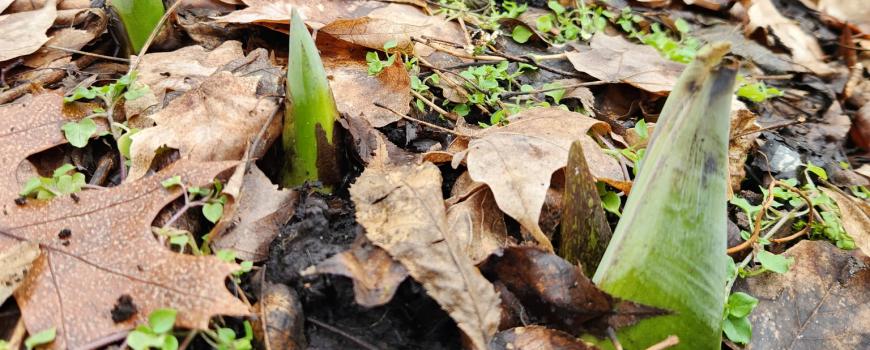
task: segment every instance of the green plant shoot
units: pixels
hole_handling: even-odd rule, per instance
[[[138,54],[164,14],[165,10],[162,0],[110,0],[109,4],[118,15],[122,22],[128,43],[131,50],[130,54]]]
[[[644,349],[671,335],[676,335],[680,338],[679,349],[718,349],[720,345],[723,319],[722,314],[726,296],[724,285],[727,278],[726,263],[721,254],[726,250],[727,159],[730,105],[736,73],[735,66],[719,64],[730,47],[725,43],[716,43],[701,50],[693,62],[686,68],[666,102],[627,202],[621,219],[593,279],[599,287],[617,297],[672,311],[670,315],[651,318],[619,331],[617,337],[625,348]]]
[[[283,147],[289,162],[283,169],[282,184],[286,187],[298,186],[308,181],[320,181],[324,186],[324,190],[331,191],[331,186],[339,182],[338,165],[334,143],[334,123],[338,113],[320,56],[314,42],[298,12],[294,9],[292,14],[290,31],[286,105],[283,133]]]

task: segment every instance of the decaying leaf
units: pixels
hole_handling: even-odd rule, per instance
[[[870,8],[860,1],[842,0],[801,0],[802,3],[814,10],[817,10],[834,17],[842,21],[857,25],[864,34],[870,33]]]
[[[718,24],[713,26],[699,29],[691,34],[709,43],[720,41],[727,41],[732,43],[732,53],[750,60],[767,71],[782,73],[790,71],[804,71],[803,67],[793,65],[783,58],[784,54],[776,54],[772,52],[767,48],[744,36],[743,30],[740,27],[726,24]]]
[[[232,209],[225,207],[223,222],[228,222],[227,226],[212,241],[213,247],[220,249],[230,249],[236,252],[236,258],[258,262],[267,259],[269,245],[280,229],[290,218],[293,214],[298,196],[298,192],[288,189],[278,189],[258,167],[252,164],[244,175],[240,188],[233,195]]]
[[[272,283],[267,281],[262,286],[262,295],[254,307],[259,316],[253,320],[252,327],[256,339],[268,349],[299,350],[306,349],[307,345],[304,330],[304,316],[302,307],[297,294],[294,290],[283,284]]]
[[[667,94],[673,87],[685,66],[681,64],[663,58],[654,48],[644,45],[631,43],[621,36],[612,36],[599,32],[593,36],[590,43],[591,49],[580,51],[571,51],[566,54],[568,58],[577,71],[583,72],[603,81],[623,82],[656,94]]]
[[[733,191],[737,192],[740,190],[741,184],[746,174],[744,167],[749,153],[752,148],[756,146],[755,140],[757,139],[759,134],[757,131],[762,128],[756,122],[757,116],[752,112],[741,102],[736,100],[732,101],[728,158],[730,163],[728,163],[730,186]]]
[[[400,59],[396,59],[393,65],[387,67],[376,76],[369,76],[366,60],[366,54],[369,50],[364,47],[332,38],[328,34],[318,33],[318,44],[325,69],[330,78],[329,83],[334,95],[341,97],[336,99],[336,104],[339,112],[352,117],[362,116],[375,128],[381,127],[401,119],[395,114],[374,105],[375,102],[382,104],[400,113],[405,114],[410,110],[411,97],[410,92],[410,79]]]
[[[56,4],[56,0],[48,0],[42,8],[38,10],[8,14],[9,15],[0,15],[0,62],[15,58],[35,52],[45,43],[50,39],[45,34],[53,24],[57,15]]]
[[[74,50],[80,50],[98,36],[103,33],[106,28],[108,21],[108,17],[102,9],[95,8],[89,11],[98,19],[90,23],[85,29],[68,28],[67,27],[54,30],[50,33],[50,38],[42,48],[24,58],[24,64],[33,68],[41,67],[59,58],[71,56],[73,52],[48,47],[49,45]]]
[[[865,349],[870,347],[870,258],[856,250],[851,252],[838,249],[828,242],[803,240],[786,251],[785,255],[795,259],[795,263],[786,274],[771,273],[742,280],[736,285],[736,289],[747,293],[759,299],[758,305],[749,316],[752,326],[752,338],[751,347],[755,349]]]
[[[386,6],[386,4],[378,1],[360,0],[323,0],[314,2],[306,0],[240,0],[249,7],[231,13],[225,16],[217,18],[218,21],[236,23],[268,23],[287,24],[291,16],[292,9],[295,8],[299,11],[301,16],[309,26],[317,29],[340,18],[351,18],[363,16],[375,8]]]
[[[498,254],[494,254],[481,265],[481,269],[488,278],[497,280],[505,286],[510,293],[522,303],[526,318],[534,322],[578,336],[586,332],[603,336],[608,327],[619,328],[629,326],[642,319],[665,314],[662,310],[614,298],[596,287],[577,265],[573,265],[558,256],[535,247],[508,247]]]
[[[277,102],[270,98],[259,98],[256,94],[259,76],[239,77],[223,70],[208,78],[200,85],[174,100],[165,108],[150,116],[158,125],[144,130],[132,136],[131,153],[131,166],[128,181],[132,181],[145,175],[149,169],[158,149],[165,147],[178,149],[182,157],[200,161],[219,160],[237,160],[241,159],[249,142],[278,108]],[[275,127],[270,127],[276,137],[280,126],[280,118],[274,118]]]
[[[866,255],[870,255],[870,206],[867,202],[845,195],[838,191],[822,187],[821,190],[835,201],[840,212],[843,226],[847,234],[852,237],[857,247]]]
[[[447,224],[445,207],[441,192],[441,179],[439,169],[429,162],[420,165],[388,168],[368,167],[350,189],[351,197],[355,204],[357,221],[366,228],[366,235],[372,242],[385,250],[408,269],[411,276],[423,285],[427,292],[454,320],[470,341],[472,349],[485,350],[497,328],[500,316],[499,299],[493,287],[480,273],[462,251]]]
[[[455,236],[461,248],[474,264],[478,264],[485,259],[492,253],[512,243],[508,234],[503,214],[498,207],[491,191],[481,184],[476,183],[466,187],[475,187],[471,190],[456,188],[462,185],[458,180],[454,186],[453,192],[458,194],[447,203],[456,200],[456,202],[448,206],[447,213],[448,226]],[[460,177],[468,178],[467,172]],[[468,191],[471,195],[465,195]]]
[[[557,108],[528,109],[511,117],[507,126],[487,128],[469,142],[467,149],[454,155],[453,162],[454,166],[465,160],[472,180],[488,184],[491,189],[500,208],[533,234],[538,243],[552,250],[549,240],[540,229],[538,222],[553,172],[565,166],[571,143],[580,139],[587,159],[592,166],[590,170],[597,180],[605,181],[620,187],[626,181],[616,159],[604,153],[593,138],[586,134],[591,130],[605,135],[610,131],[607,124],[580,114]]]
[[[8,297],[14,292],[24,279],[34,260],[38,258],[40,254],[40,250],[38,245],[27,241],[22,241],[13,245],[0,253],[0,303],[5,302]]]
[[[770,0],[758,0],[752,2],[746,11],[749,18],[747,30],[751,32],[759,28],[772,31],[783,45],[787,47],[791,52],[792,61],[796,64],[804,66],[816,74],[822,76],[831,75],[835,71],[824,63],[824,54],[817,40],[812,36],[805,32],[795,23],[781,14]]]
[[[359,236],[350,249],[335,255],[304,271],[301,275],[320,274],[326,273],[342,275],[353,279],[355,300],[357,304],[366,307],[374,307],[386,304],[392,299],[399,286],[408,276],[408,272],[405,267],[397,262],[384,250],[372,244],[363,236]]]
[[[529,326],[525,327],[517,327],[498,332],[490,345],[490,349],[495,350],[590,350],[597,349],[595,346],[587,344],[571,335],[557,330],[550,329],[540,326]]]
[[[396,165],[409,164],[419,157],[400,148],[391,142],[380,132],[371,125],[368,120],[359,116],[347,115],[339,121],[350,134],[354,150],[361,161],[366,165],[373,164],[392,164]]]

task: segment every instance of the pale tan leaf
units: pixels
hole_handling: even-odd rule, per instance
[[[15,0],[0,0],[0,13],[4,13],[2,12]]]
[[[591,49],[567,52],[567,57],[576,70],[590,75],[604,81],[623,82],[653,93],[662,94],[667,94],[673,87],[685,65],[664,59],[652,46],[631,43],[621,36],[612,36],[599,32],[594,35],[590,43]]]
[[[870,206],[865,202],[855,198],[844,195],[840,192],[823,187],[821,187],[824,193],[833,199],[836,203],[841,215],[843,227],[848,235],[852,237],[857,247],[867,255],[870,255]]]
[[[236,252],[236,256],[240,259],[258,262],[267,259],[269,246],[274,237],[278,234],[280,229],[290,218],[293,214],[298,197],[298,193],[290,189],[278,189],[258,167],[252,164],[243,177],[242,184],[232,203],[233,209],[225,208],[223,221],[227,218],[228,226],[224,232],[216,236],[213,241],[213,247],[220,249],[230,249]]]
[[[131,153],[131,165],[128,182],[145,176],[158,149],[165,147],[178,149],[182,157],[198,161],[221,160],[238,160],[242,158],[248,144],[277,109],[277,104],[273,99],[256,97],[259,76],[238,77],[227,71],[222,71],[208,78],[199,86],[172,101],[167,107],[150,116],[158,125],[144,130],[132,136]]]
[[[304,330],[304,314],[299,297],[294,290],[285,285],[266,281],[262,287],[262,295],[260,299],[254,306],[259,316],[252,321],[253,334],[260,344],[266,345],[265,349],[300,350],[307,348]]]
[[[540,108],[523,111],[510,118],[508,126],[487,128],[478,137],[471,140],[466,151],[454,155],[454,165],[465,158],[469,173],[474,181],[486,183],[491,189],[500,208],[533,234],[542,246],[549,248],[550,244],[539,227],[538,222],[553,172],[566,166],[571,143],[580,139],[592,174],[597,180],[617,183],[626,181],[617,160],[604,152],[587,132],[593,129],[602,134],[607,134],[610,128],[607,124],[580,114],[557,108]]]
[[[40,253],[39,245],[30,242],[22,241],[15,244],[6,250],[0,252],[0,303],[4,303],[18,287],[23,280],[26,274],[32,265],[33,261],[39,257]]]
[[[755,142],[759,134],[757,131],[762,128],[756,122],[757,116],[752,112],[741,102],[737,101],[736,96],[732,103],[731,113],[729,151],[728,153],[729,163],[728,167],[729,171],[730,187],[735,192],[739,191],[741,183],[745,177],[746,173],[744,167],[750,150],[756,146]]]
[[[108,23],[108,18],[104,10],[100,9],[91,9],[89,13],[93,15],[96,19],[88,23],[88,26],[84,29],[79,29],[68,27],[61,28],[52,31],[49,39],[44,46],[37,51],[25,57],[23,63],[29,67],[35,68],[42,67],[55,60],[62,57],[71,56],[72,52],[64,50],[49,48],[48,46],[60,47],[73,50],[79,50],[91,42],[96,37],[104,32]]]
[[[0,16],[0,62],[35,52],[45,43],[50,39],[46,35],[47,30],[51,27],[57,15],[55,0],[49,0],[41,9],[32,11],[22,12],[5,15]]]
[[[319,28],[340,18],[351,18],[363,16],[375,8],[386,6],[383,2],[364,0],[321,0],[317,1],[303,0],[242,0],[248,7],[231,13],[225,16],[215,18],[220,22],[243,23],[271,23],[288,24],[291,17],[292,8],[296,8],[307,24],[315,28]]]
[[[818,349],[845,350],[870,348],[870,267],[870,258],[858,251],[844,251],[825,241],[802,240],[783,254],[796,259],[787,274],[770,273],[741,280],[735,285],[735,289],[749,294],[759,299],[758,305],[748,316],[752,326],[751,349]]]
[[[487,345],[496,331],[500,317],[499,299],[492,285],[482,275],[462,251],[452,231],[448,228],[444,202],[441,195],[441,178],[439,169],[429,162],[416,166],[367,168],[350,189],[352,199],[356,205],[357,220],[366,230],[367,237],[374,243],[384,249],[407,268],[410,273],[456,322],[469,339],[472,348],[480,350],[487,349]]]
[[[480,184],[474,192],[457,203],[450,205],[447,210],[448,227],[456,237],[458,244],[475,265],[486,259],[491,253],[512,243],[508,235],[503,215],[497,204],[491,190]],[[454,186],[454,193],[461,193],[466,192]],[[460,177],[467,177],[467,172]]]
[[[749,21],[747,28],[750,32],[760,28],[772,31],[782,44],[791,50],[792,59],[795,64],[804,66],[819,75],[826,76],[834,73],[833,69],[824,63],[824,54],[817,40],[803,30],[795,23],[781,14],[770,0],[756,0],[751,3],[747,10]]]

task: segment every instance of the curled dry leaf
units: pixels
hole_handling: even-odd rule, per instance
[[[253,319],[252,326],[255,337],[261,344],[268,344],[266,349],[298,350],[307,349],[307,344],[304,331],[304,316],[303,309],[296,292],[292,289],[283,284],[278,284],[265,281],[260,299],[254,306],[259,317]]]
[[[0,62],[15,58],[35,52],[45,43],[50,39],[46,35],[47,30],[51,27],[54,22],[57,15],[56,4],[56,0],[48,0],[41,9],[31,11],[14,13],[6,15],[0,15]]]
[[[301,275],[322,274],[326,273],[341,275],[353,279],[355,299],[356,303],[365,307],[374,307],[384,305],[392,299],[399,286],[408,276],[408,272],[405,267],[397,262],[384,250],[374,245],[363,236],[359,236],[350,249],[335,255],[304,271]]]
[[[840,212],[844,229],[853,239],[857,247],[866,255],[870,255],[870,206],[867,202],[845,195],[838,191],[822,187],[823,192],[835,201]]]
[[[492,285],[484,278],[458,245],[457,239],[448,227],[444,203],[441,193],[441,179],[439,169],[429,162],[416,166],[390,167],[368,167],[350,189],[351,197],[355,204],[357,221],[366,229],[366,235],[372,242],[385,250],[408,269],[411,276],[423,285],[427,292],[453,319],[469,339],[472,348],[480,350],[486,349],[498,326],[500,315],[499,300]]]
[[[564,332],[559,331],[540,326],[528,326],[508,329],[497,333],[490,345],[490,349],[495,350],[591,350],[598,348],[587,344],[573,336]]]
[[[233,197],[232,204],[225,207],[223,219],[220,224],[222,233],[217,234],[213,241],[213,246],[218,249],[230,249],[236,252],[237,258],[256,262],[264,260],[268,257],[269,245],[280,229],[290,218],[294,214],[295,204],[298,199],[298,193],[290,189],[278,189],[257,166],[252,164],[244,174],[241,186],[234,193],[230,193]]]
[[[576,70],[590,75],[604,81],[623,82],[655,94],[666,94],[671,90],[685,65],[664,59],[653,47],[631,43],[621,36],[612,36],[599,32],[592,37],[590,44],[591,48],[579,52],[573,51],[566,54],[569,60]]]
[[[870,258],[858,251],[843,251],[828,242],[804,240],[789,249],[784,255],[794,258],[795,263],[786,274],[771,273],[739,281],[735,288],[759,299],[758,305],[749,316],[752,327],[751,347],[757,349],[865,349],[870,347]]]
[[[756,122],[757,116],[752,112],[746,108],[746,106],[735,98],[732,102],[728,159],[728,163],[730,186],[733,191],[738,192],[741,184],[746,174],[744,167],[750,150],[757,144],[755,142],[758,137],[759,133],[755,132],[761,128]]]
[[[241,159],[249,142],[279,107],[273,99],[257,97],[256,93],[259,77],[255,76],[240,77],[224,70],[208,78],[200,85],[174,100],[165,108],[149,117],[155,121],[157,125],[139,132],[132,136],[131,153],[131,166],[128,181],[132,181],[145,175],[149,169],[158,149],[165,147],[178,149],[182,157],[200,161],[219,160],[236,160]],[[276,135],[280,127],[280,118],[274,118],[271,135]]]
[[[750,33],[760,28],[771,31],[780,41],[785,46],[791,51],[792,61],[809,69],[817,75],[826,76],[833,74],[834,70],[824,63],[824,54],[817,40],[812,36],[805,32],[795,23],[781,14],[771,0],[758,0],[752,2],[746,11],[749,18],[747,29]]]
[[[665,314],[663,310],[617,299],[600,290],[582,271],[577,265],[573,265],[558,256],[535,247],[511,247],[503,249],[502,253],[493,255],[481,265],[481,269],[489,279],[497,280],[505,286],[509,292],[521,302],[527,319],[540,324],[576,335],[586,332],[600,336],[604,336],[606,329],[611,326],[616,329],[629,326],[642,319]]]
[[[374,127],[382,127],[402,118],[389,111],[374,105],[375,102],[385,105],[400,113],[405,114],[410,110],[411,97],[410,92],[410,79],[400,59],[396,59],[393,65],[387,67],[376,76],[369,76],[365,53],[369,51],[364,47],[336,39],[327,34],[319,33],[317,45],[320,50],[325,70],[330,78],[329,83],[334,95],[341,97],[335,100],[339,112],[352,117],[362,116]]]
[[[357,155],[362,162],[367,165],[378,164],[388,164],[399,165],[415,163],[418,156],[408,152],[400,148],[387,139],[382,133],[373,127],[365,118],[346,115],[338,121],[349,131],[351,141]]]
[[[492,253],[513,243],[508,235],[503,213],[498,207],[491,191],[481,183],[470,183],[464,187],[472,187],[472,189],[458,188],[462,184],[458,179],[453,189],[453,193],[457,194],[454,198],[457,202],[449,206],[447,210],[448,227],[456,236],[458,244],[473,263],[477,264],[484,260]],[[470,179],[467,172],[460,177]],[[464,193],[471,193],[469,196]]]
[[[618,187],[624,187],[625,179],[617,160],[603,152],[594,139],[586,134],[591,130],[601,134],[610,132],[607,124],[580,114],[557,108],[543,108],[523,111],[510,118],[508,126],[487,128],[470,141],[466,150],[455,154],[453,160],[454,167],[465,159],[471,179],[487,184],[491,189],[500,208],[533,234],[535,239],[544,247],[551,247],[549,241],[540,228],[538,222],[553,172],[566,165],[571,142],[580,139],[592,174],[597,180],[607,182]]]

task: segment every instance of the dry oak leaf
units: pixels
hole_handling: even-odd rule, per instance
[[[758,307],[748,316],[752,326],[751,348],[756,349],[786,349],[801,350],[824,349],[841,350],[870,348],[870,258],[859,251],[843,251],[826,241],[802,240],[783,254],[795,258],[795,263],[785,275],[771,273],[739,281],[735,288],[759,299]]]
[[[427,292],[453,319],[468,338],[473,349],[484,350],[495,333],[500,319],[499,299],[492,284],[487,281],[463,252],[447,223],[445,207],[441,191],[441,178],[439,169],[430,162],[415,166],[389,167],[368,167],[350,189],[351,197],[355,204],[357,221],[366,229],[366,236],[376,245],[382,248],[406,267],[412,277],[423,285]]]
[[[238,77],[227,71],[221,71],[203,81],[201,85],[189,91],[174,100],[165,108],[150,116],[158,125],[143,130],[132,136],[130,173],[127,181],[132,181],[145,175],[149,169],[158,149],[165,146],[179,150],[181,157],[199,161],[226,160],[237,160],[241,159],[251,138],[255,136],[271,116],[276,112],[278,104],[269,98],[260,98],[256,96],[257,87],[260,76]]]
[[[612,36],[599,32],[594,35],[590,43],[591,48],[577,52],[573,51],[566,54],[569,60],[576,70],[590,75],[603,81],[623,82],[649,92],[663,95],[668,93],[673,87],[685,66],[681,64],[665,59],[653,48],[649,46],[631,43],[621,36]]]
[[[490,349],[495,350],[593,350],[598,348],[592,345],[587,344],[573,336],[564,332],[540,326],[532,325],[533,326],[519,327],[504,330],[497,333],[490,345]]]
[[[812,36],[802,30],[800,26],[781,14],[771,0],[756,0],[751,3],[747,10],[749,21],[747,29],[750,33],[760,28],[771,31],[778,38],[781,43],[791,51],[792,61],[796,64],[806,67],[816,74],[822,76],[827,76],[836,72],[824,62],[824,54],[817,40]]]
[[[5,15],[0,15],[0,62],[35,52],[45,43],[50,39],[45,34],[53,24],[57,15],[55,0],[49,0],[41,9],[32,11],[22,12]]]
[[[149,312],[159,307],[172,307],[179,311],[178,326],[204,329],[214,314],[243,315],[248,313],[247,308],[224,287],[224,278],[239,267],[211,257],[205,258],[176,254],[159,245],[151,233],[152,220],[164,206],[180,196],[179,190],[165,190],[159,182],[167,177],[178,174],[187,183],[202,185],[209,184],[217,174],[231,167],[234,163],[184,163],[173,166],[165,173],[109,189],[80,192],[76,201],[69,197],[58,197],[49,201],[30,201],[22,207],[12,203],[25,179],[15,177],[15,170],[29,155],[66,142],[59,126],[70,120],[60,95],[42,94],[33,97],[29,102],[0,107],[0,117],[15,126],[0,133],[0,165],[4,171],[0,179],[0,203],[4,215],[0,216],[0,251],[5,251],[22,241],[38,244],[43,250],[15,295],[27,329],[33,333],[56,326],[58,334],[52,348],[78,348],[110,334],[132,328],[137,323],[145,322]],[[115,301],[123,294],[130,294],[140,311],[125,323],[114,323],[110,315]],[[72,234],[64,240],[57,234],[68,228]]]
[[[448,200],[447,218],[449,227],[456,237],[460,247],[471,260],[476,265],[486,259],[492,253],[513,243],[508,234],[503,214],[499,208],[490,189],[483,184],[471,181],[467,171],[457,179],[451,192],[455,195]]]
[[[507,126],[486,128],[470,141],[467,149],[454,155],[453,162],[455,168],[464,158],[472,180],[485,183],[490,187],[500,208],[533,234],[538,243],[551,250],[551,246],[538,223],[553,173],[566,165],[571,144],[576,140],[580,140],[592,174],[598,181],[604,181],[621,187],[626,180],[617,160],[603,151],[592,137],[586,135],[590,130],[605,135],[610,132],[609,126],[605,123],[583,115],[558,108],[527,109],[511,117]]]
[[[295,8],[299,11],[301,16],[309,26],[318,29],[340,18],[353,18],[363,16],[375,8],[386,6],[386,4],[378,1],[360,0],[321,0],[317,1],[305,0],[241,0],[248,7],[217,18],[217,22],[244,23],[275,23],[284,25],[288,24],[291,17],[291,12]]]
[[[212,244],[214,248],[235,250],[237,258],[257,262],[265,260],[268,256],[269,245],[284,224],[292,217],[298,197],[298,193],[290,189],[278,189],[258,167],[252,164],[248,170],[242,174],[242,184],[232,193],[228,193],[229,186],[223,191],[233,196],[232,204],[225,207],[223,218],[218,225],[222,227],[222,232],[215,236]],[[237,170],[244,168],[240,166]]]
[[[350,249],[335,255],[302,272],[303,276],[314,274],[337,274],[353,279],[355,300],[357,304],[369,308],[384,305],[390,301],[400,285],[408,276],[408,272],[404,266],[397,262],[383,249],[374,245],[361,234]]]
[[[842,194],[841,192],[823,187],[821,187],[824,193],[833,199],[836,203],[841,215],[843,227],[847,234],[852,237],[857,247],[866,255],[870,256],[870,205],[866,202],[850,196]]]
[[[397,115],[373,104],[377,102],[391,108],[399,113],[406,114],[410,111],[411,96],[410,79],[403,63],[398,58],[393,65],[387,67],[376,76],[370,76],[365,56],[369,50],[364,47],[336,39],[327,34],[320,32],[317,39],[317,43],[327,75],[331,77],[329,83],[334,95],[342,97],[336,100],[338,111],[350,117],[362,116],[375,128],[383,127],[400,119]]]

